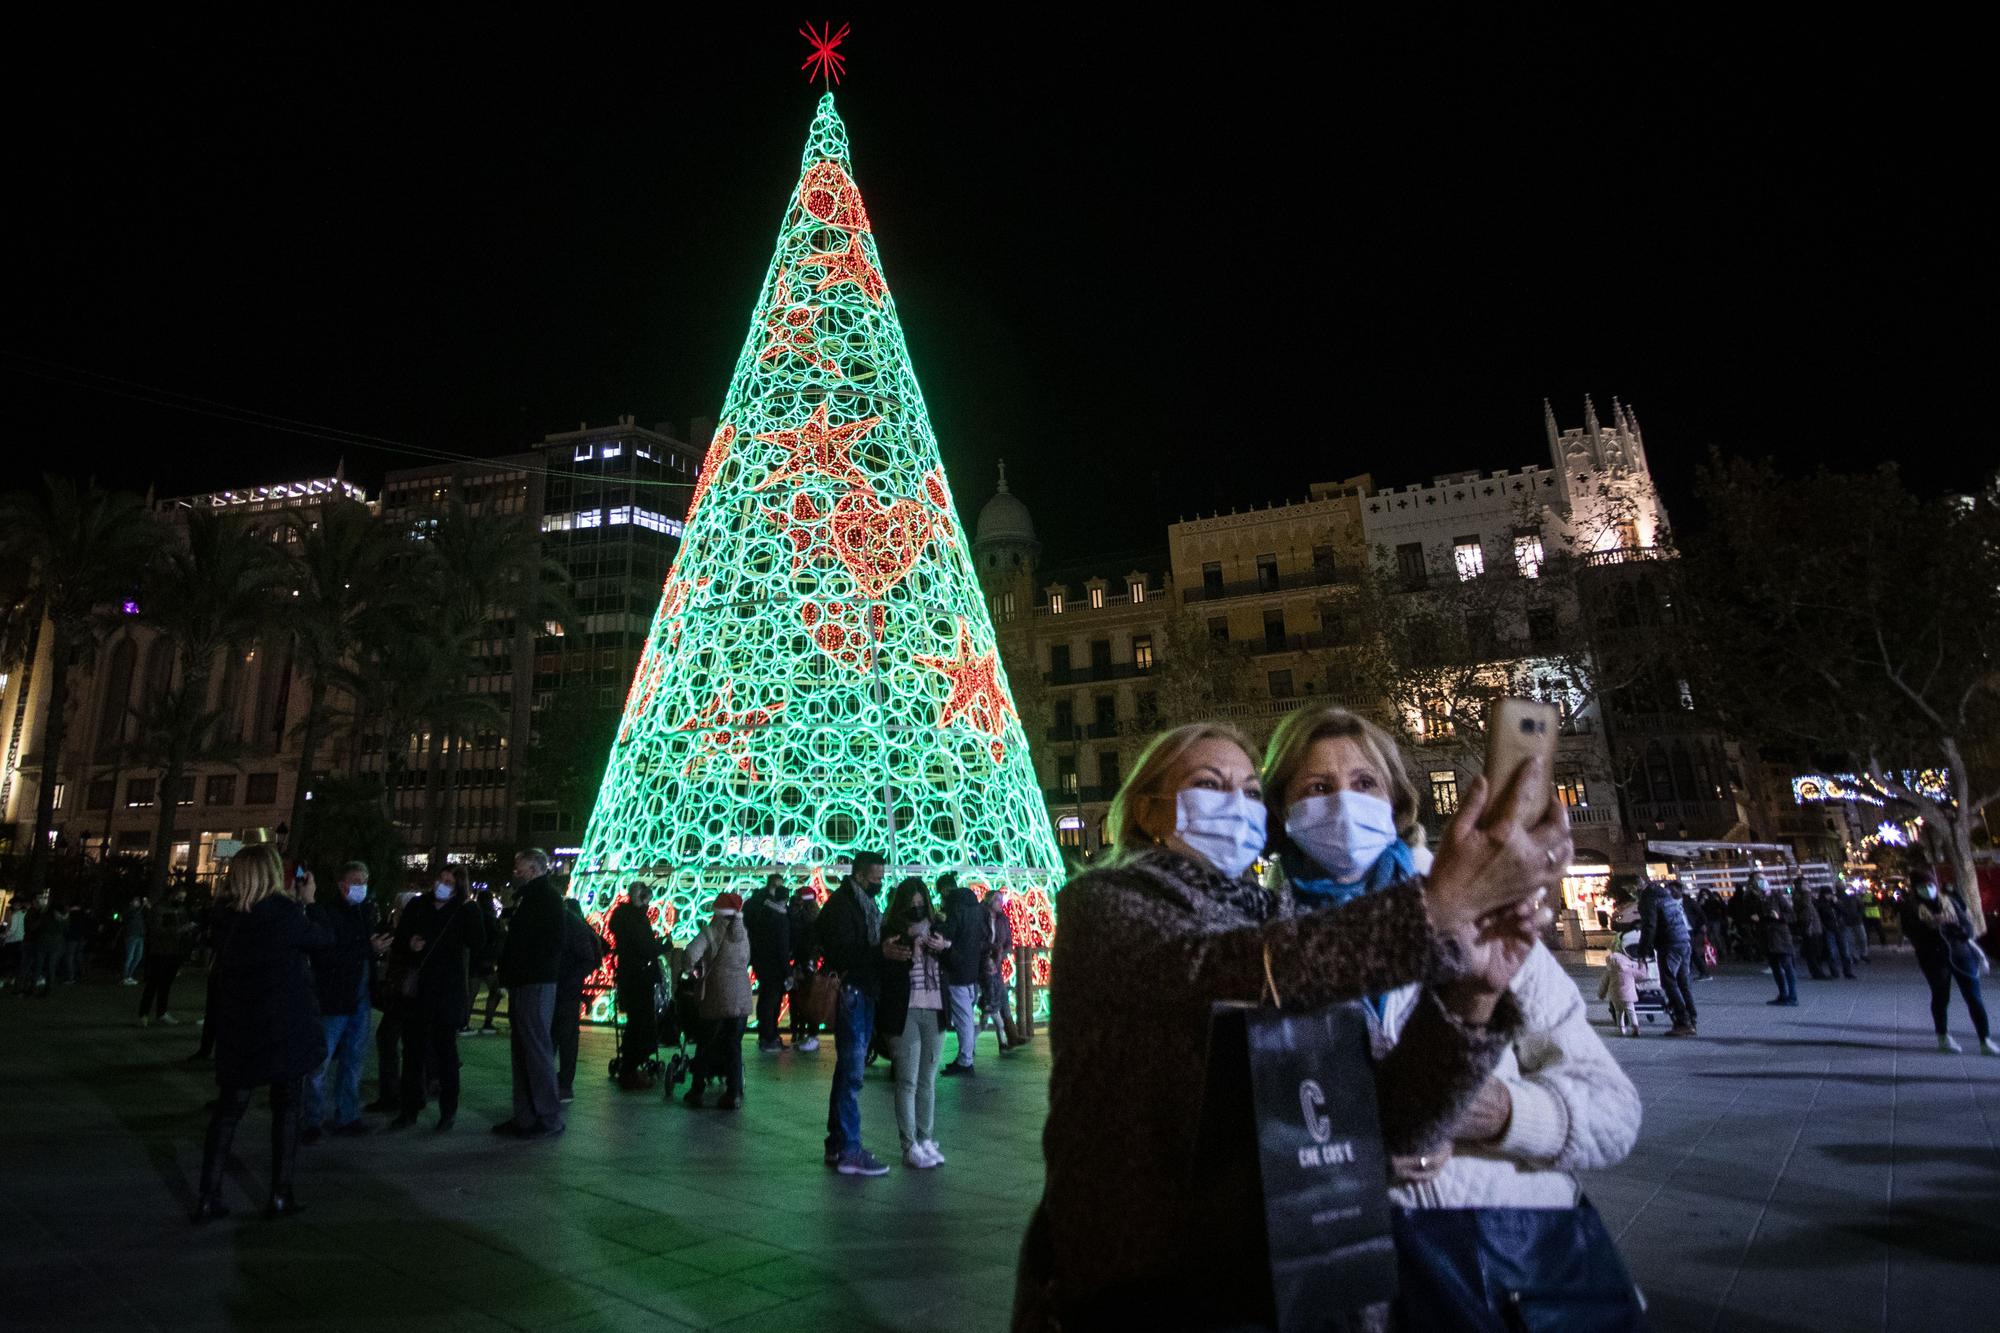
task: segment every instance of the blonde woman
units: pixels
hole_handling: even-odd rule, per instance
[[[228,1214],[220,1196],[224,1169],[237,1127],[257,1087],[269,1087],[271,1111],[271,1182],[266,1216],[277,1218],[300,1211],[292,1193],[302,1080],[325,1060],[325,1042],[306,953],[332,944],[332,931],[308,920],[304,907],[314,901],[315,885],[309,872],[297,881],[296,897],[287,885],[284,865],[275,846],[260,844],[244,848],[231,859],[227,886],[236,916],[215,961],[217,1026],[215,1065],[219,1093],[207,1132],[195,1221],[202,1222]]]
[[[1588,1023],[1584,998],[1551,953],[1537,940],[1507,987],[1520,1021],[1497,1063],[1451,1129],[1449,1141],[1420,1164],[1400,1160],[1393,1199],[1404,1207],[1573,1207],[1580,1197],[1573,1170],[1611,1166],[1625,1157],[1635,1142],[1641,1114],[1637,1091]],[[1281,724],[1267,749],[1263,773],[1277,859],[1287,886],[1302,906],[1334,906],[1381,893],[1415,873],[1423,844],[1415,791],[1394,744],[1378,727],[1342,708],[1324,707],[1293,713]],[[1378,1057],[1393,1051],[1426,1001],[1424,985],[1408,983],[1367,997]]]
[[[1063,889],[1053,961],[1050,1110],[1044,1133],[1045,1188],[1022,1251],[1013,1321],[1017,1330],[1112,1326],[1187,1328],[1234,1322],[1263,1302],[1261,1272],[1216,1271],[1211,1220],[1198,1215],[1191,1193],[1210,1007],[1217,1001],[1253,1001],[1264,990],[1266,959],[1285,1005],[1309,1008],[1414,982],[1430,982],[1378,1077],[1384,1130],[1392,1152],[1420,1154],[1443,1142],[1514,1033],[1517,1015],[1505,989],[1532,941],[1535,906],[1498,914],[1510,928],[1475,931],[1472,923],[1546,889],[1569,854],[1566,827],[1557,819],[1529,828],[1521,821],[1519,791],[1548,777],[1536,764],[1499,796],[1488,820],[1482,783],[1467,792],[1464,815],[1446,833],[1428,881],[1412,878],[1327,912],[1294,913],[1288,897],[1260,885],[1248,872],[1265,847],[1265,793],[1250,746],[1235,728],[1209,723],[1179,727],[1155,738],[1139,758],[1109,812],[1110,857]]]

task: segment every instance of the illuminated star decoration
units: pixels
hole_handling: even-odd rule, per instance
[[[827,405],[822,401],[807,420],[799,426],[756,434],[754,440],[776,444],[788,451],[789,457],[752,489],[761,492],[781,482],[816,474],[847,485],[868,489],[870,484],[866,476],[858,470],[849,457],[852,446],[883,420],[880,416],[871,416],[836,427],[829,424]]]
[[[821,223],[851,232],[869,232],[871,225],[859,189],[839,164],[831,160],[821,160],[807,170],[802,178],[798,194],[799,203],[806,213]]]
[[[880,306],[886,291],[886,284],[879,272],[865,255],[860,235],[850,235],[847,247],[843,251],[812,253],[803,262],[803,266],[824,268],[825,274],[813,287],[817,294],[843,283],[852,283],[874,304]]]
[[[997,764],[1004,753],[1002,741],[1008,717],[1015,712],[998,679],[997,653],[975,654],[967,621],[959,619],[956,656],[952,658],[914,656],[914,662],[944,674],[951,685],[938,720],[940,729],[961,718],[991,739],[989,747]]]
[[[732,685],[724,684],[718,690],[710,704],[693,717],[680,724],[677,730],[700,732],[695,745],[683,770],[683,777],[690,777],[711,757],[735,754],[735,766],[755,782],[760,776],[751,758],[742,751],[753,731],[767,725],[785,706],[783,700],[738,713],[731,711]]]
[[[815,78],[823,79],[830,85],[837,85],[844,73],[845,59],[837,48],[850,35],[851,25],[844,23],[836,32],[828,19],[822,31],[814,31],[810,22],[798,32],[811,44],[812,50],[800,68],[808,73],[809,82]]]
[[[781,271],[775,289],[771,312],[765,319],[769,341],[759,355],[759,362],[769,362],[789,353],[836,379],[841,373],[837,362],[821,353],[813,326],[821,308],[792,300],[789,284]]]

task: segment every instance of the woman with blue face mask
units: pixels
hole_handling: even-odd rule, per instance
[[[1637,1092],[1588,1022],[1584,998],[1551,953],[1538,941],[1488,960],[1485,977],[1506,987],[1520,1021],[1514,1037],[1441,1143],[1413,1157],[1398,1157],[1392,1200],[1405,1207],[1573,1208],[1579,1196],[1573,1170],[1609,1166],[1623,1159],[1635,1141],[1641,1115]],[[1418,816],[1417,796],[1393,741],[1378,727],[1343,708],[1323,707],[1289,714],[1270,741],[1263,770],[1274,824],[1279,878],[1302,911],[1323,911],[1387,892],[1432,868]],[[1412,1016],[1430,1002],[1468,1018],[1474,1011],[1463,988],[1409,983],[1369,995],[1367,1007],[1378,1050],[1397,1050],[1408,1038]],[[1567,825],[1561,802],[1550,802],[1546,833]],[[1559,859],[1568,862],[1566,834]]]
[[[1014,1327],[1200,1327],[1251,1307],[1263,1273],[1216,1273],[1210,1229],[1191,1193],[1211,1006],[1222,1001],[1257,1002],[1270,976],[1287,1007],[1309,1009],[1410,983],[1431,983],[1404,1030],[1405,1057],[1386,1062],[1378,1076],[1384,1134],[1392,1152],[1420,1153],[1448,1136],[1509,1041],[1516,1019],[1503,976],[1470,964],[1462,939],[1472,926],[1547,887],[1568,853],[1566,830],[1531,832],[1520,823],[1519,781],[1495,800],[1493,817],[1444,848],[1428,881],[1411,876],[1327,911],[1298,911],[1292,896],[1263,886],[1252,872],[1268,845],[1265,788],[1245,737],[1228,725],[1204,723],[1166,731],[1145,747],[1110,807],[1107,856],[1061,891],[1052,961],[1050,1109],[1044,1135],[1046,1186],[1020,1257]],[[1488,929],[1478,957],[1525,953],[1527,944],[1503,924]]]

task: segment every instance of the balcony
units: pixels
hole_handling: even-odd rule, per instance
[[[1322,630],[1304,634],[1266,636],[1249,642],[1249,650],[1252,656],[1261,656],[1353,646],[1350,640],[1332,632]]]
[[[1045,683],[1054,686],[1112,681],[1137,678],[1150,674],[1152,668],[1133,662],[1115,662],[1073,666],[1060,670],[1044,672]]]
[[[1066,808],[1072,810],[1079,805],[1107,804],[1115,794],[1116,789],[1093,786],[1080,786],[1075,788],[1066,789],[1061,787],[1045,789],[1045,800],[1051,808],[1060,811]]]
[[[1359,575],[1331,570],[1316,569],[1277,576],[1273,578],[1191,587],[1182,592],[1186,603],[1210,602],[1304,588],[1356,584]]]
[[[1584,804],[1568,806],[1569,821],[1573,826],[1592,825],[1612,825],[1618,822],[1615,808],[1608,804],[1594,805]]]
[[[1618,547],[1609,550],[1588,552],[1581,557],[1583,565],[1587,568],[1594,568],[1636,563],[1672,560],[1674,554],[1665,548],[1655,547]]]
[[[1140,602],[1135,604],[1128,594],[1123,593],[1105,596],[1103,607],[1093,607],[1089,604],[1087,590],[1083,596],[1074,598],[1066,597],[1064,611],[1060,613],[1052,611],[1045,601],[1038,603],[1033,610],[1033,617],[1044,617],[1087,613],[1099,610],[1121,609],[1133,605],[1144,605],[1166,598],[1165,586],[1149,586]]]

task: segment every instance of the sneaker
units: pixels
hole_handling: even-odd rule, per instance
[[[481,1037],[498,1035],[498,1029],[491,1025],[484,1025],[476,1031],[476,1035]]]
[[[180,1021],[169,1013],[159,1015],[157,1022],[163,1025],[179,1025]]]
[[[931,1160],[932,1166],[940,1166],[945,1164],[946,1160],[935,1140],[925,1140],[919,1145]]]
[[[1989,1037],[1981,1039],[1980,1046],[1982,1054],[1993,1056],[2000,1056],[2000,1044],[1996,1044],[1993,1038]]]
[[[820,1047],[819,1040],[815,1037],[809,1037],[797,1044],[796,1049],[801,1052],[810,1053],[818,1051]]]
[[[573,1089],[559,1089],[559,1103],[569,1103],[574,1101],[575,1095]]]
[[[872,1177],[887,1175],[889,1168],[871,1153],[862,1148],[854,1148],[842,1153],[837,1164],[839,1174]]]
[[[149,1015],[141,1015],[138,1020],[138,1025],[142,1028],[147,1028],[151,1026],[152,1020]]]
[[[962,1064],[955,1061],[947,1064],[941,1072],[943,1077],[962,1076],[973,1076],[976,1072],[975,1065],[968,1063]]]
[[[1962,1046],[1947,1034],[1938,1034],[1938,1051],[1945,1053],[1962,1053]]]
[[[758,1051],[763,1054],[769,1054],[782,1053],[785,1048],[782,1041],[765,1042],[760,1040],[758,1044]]]
[[[904,1151],[903,1160],[906,1166],[915,1169],[930,1169],[936,1165],[922,1143],[912,1145]]]
[[[842,1150],[829,1148],[824,1152],[824,1164],[830,1168],[838,1168],[843,1154]]]
[[[137,979],[127,977],[120,984],[124,986],[135,986],[140,984]]]

